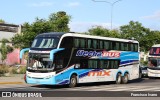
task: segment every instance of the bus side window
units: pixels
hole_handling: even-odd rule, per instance
[[[93,46],[92,44],[93,49],[97,49],[98,47],[98,40],[93,40]]]
[[[99,67],[100,69],[104,69],[104,60],[100,60],[99,63]]]
[[[73,38],[71,37],[64,37],[62,40],[61,45],[60,43],[60,48],[72,48],[73,46]]]
[[[114,62],[113,60],[113,69],[118,69],[119,67],[120,61],[119,60],[115,60]]]
[[[104,45],[104,43],[101,39],[99,42],[99,49],[104,49],[103,43]]]
[[[124,43],[125,48],[124,46],[125,49],[123,50],[128,51],[128,43]]]
[[[122,48],[119,50],[125,51],[125,47],[124,43],[119,43],[122,45],[120,47]]]
[[[116,42],[114,41],[112,41],[112,49],[115,50],[116,50]]]
[[[120,50],[120,43],[118,42],[116,42],[116,48],[114,49],[119,50]]]
[[[138,50],[138,44],[134,44],[134,51],[137,52]]]
[[[79,39],[80,41],[80,46],[78,47],[82,48],[86,48],[86,39]]]
[[[56,63],[56,69],[60,69],[63,68],[63,59],[58,59],[60,60],[56,60],[55,65]]]
[[[95,60],[91,59],[93,60],[88,60],[88,68],[95,69],[99,68],[98,67],[98,60]]]
[[[78,38],[75,38],[74,41],[74,46],[75,48],[79,48],[79,46],[80,42]]]
[[[81,59],[80,62],[80,68],[84,69],[88,68],[88,60],[86,59]]]
[[[108,41],[104,41],[104,49],[109,50],[110,50],[110,42]]]
[[[156,48],[156,54],[159,54],[159,48]]]
[[[92,47],[92,40],[90,39],[88,39],[87,42],[88,49],[91,49]]]

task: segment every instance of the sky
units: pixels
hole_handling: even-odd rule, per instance
[[[120,26],[128,24],[131,20],[141,22],[144,27],[149,28],[152,30],[160,30],[160,0],[121,0],[116,3],[112,6],[111,6],[111,2],[112,4],[118,0],[95,0],[98,1],[106,1],[104,2],[94,2],[91,0],[0,0],[0,19],[3,19],[5,22],[15,24],[22,24],[26,22],[30,23],[34,22],[36,17],[41,18],[47,19],[48,17],[51,13],[55,13],[59,11],[65,11],[67,14],[71,16],[71,20],[69,24],[70,30],[70,31],[75,32],[86,32],[91,28],[97,26],[102,26],[106,28],[111,29],[111,14],[112,16],[112,25],[113,29],[118,29],[119,27]],[[110,7],[114,7],[113,8],[112,12]]]

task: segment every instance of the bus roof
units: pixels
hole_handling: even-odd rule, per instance
[[[76,37],[89,38],[94,39],[107,40],[116,41],[127,42],[136,43],[140,43],[138,41],[134,40],[122,39],[118,38],[106,37],[99,36],[89,35],[84,34],[72,33],[67,33],[63,35],[64,37],[69,36]]]
[[[65,37],[69,36],[74,37],[89,38],[94,39],[106,40],[117,41],[125,42],[138,43],[138,41],[134,40],[122,39],[118,38],[106,37],[99,36],[89,35],[84,34],[72,33],[58,32],[51,32],[47,33],[39,34],[40,35],[36,36],[36,38],[39,37]]]
[[[47,33],[43,33],[36,36],[36,38],[39,37],[60,37],[66,33],[64,32],[51,32]]]
[[[156,44],[151,47],[160,47],[160,44]]]

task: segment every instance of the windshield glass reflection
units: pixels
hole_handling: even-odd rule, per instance
[[[34,48],[56,48],[58,44],[58,40],[60,40],[58,38],[50,37],[51,38],[46,37],[42,37],[44,38],[40,37],[35,39],[34,39],[33,43],[31,47]]]

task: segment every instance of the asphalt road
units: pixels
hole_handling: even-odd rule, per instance
[[[130,81],[129,82],[128,84],[116,84],[113,82],[105,82],[95,83],[79,84],[77,87],[73,88],[68,88],[68,86],[67,85],[63,86],[59,86],[45,85],[38,85],[22,84],[14,84],[0,85],[0,91],[7,90],[11,90],[16,91],[20,90],[27,91],[41,91],[42,89],[48,91],[133,91],[131,90],[136,91],[147,91],[145,90],[154,91],[160,91],[160,78],[151,79],[147,78],[141,78],[143,79],[138,79]],[[155,89],[152,89],[153,88]]]
[[[123,100],[128,98],[131,100],[139,100],[134,98],[140,97],[141,99],[142,100],[147,100],[149,98],[153,98],[158,100],[160,96],[160,78],[153,79],[143,78],[144,79],[139,79],[131,81],[130,80],[128,84],[114,84],[114,82],[93,83],[85,84],[81,84],[74,88],[68,88],[68,86],[54,86],[36,85],[20,84],[2,85],[0,86],[0,90],[1,92],[8,91],[20,93],[31,93],[41,93],[41,91],[43,91],[41,95],[44,97],[55,97],[58,99],[55,100],[60,100],[57,98],[63,98],[67,99],[68,98],[70,100],[72,97],[72,99],[81,100],[85,97],[90,98],[93,97],[92,100],[101,100],[105,99],[106,97],[111,99],[114,98],[114,100],[118,99],[123,98]],[[148,93],[154,96],[147,96],[144,94],[149,94]],[[137,94],[142,94],[139,96],[137,96]],[[87,99],[89,100],[91,99]]]

